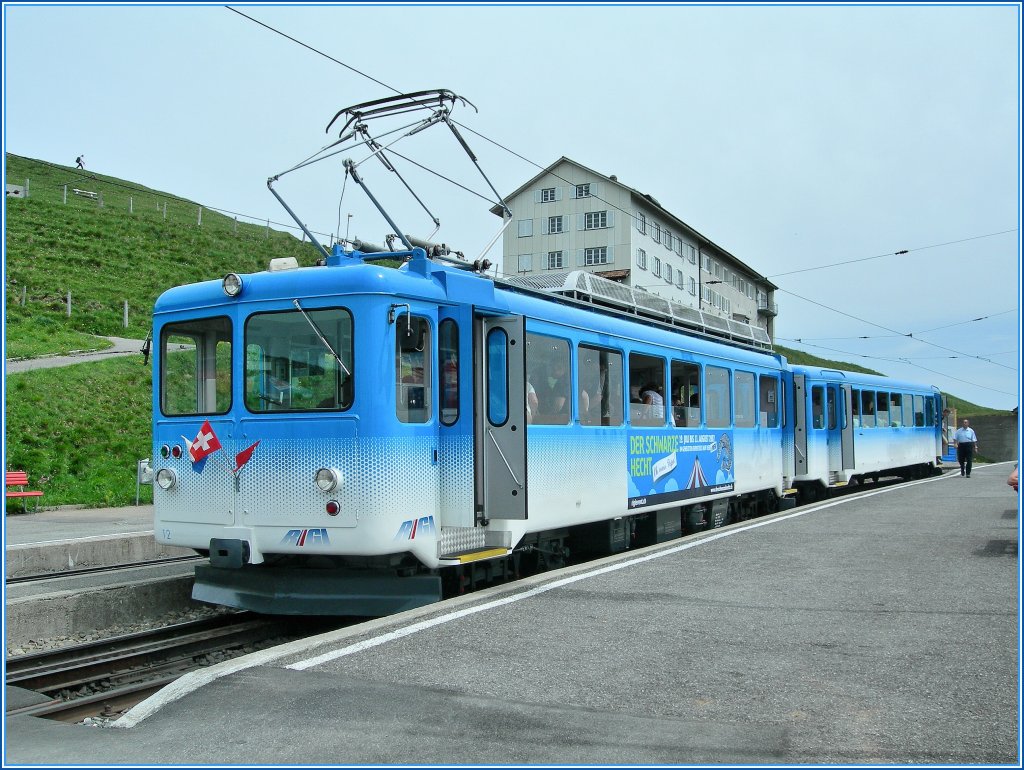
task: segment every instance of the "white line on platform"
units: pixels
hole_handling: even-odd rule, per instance
[[[567,585],[677,553],[720,539],[851,502],[917,485],[954,477],[951,473],[942,476],[924,479],[819,504],[810,505],[787,514],[774,516],[739,527],[731,527],[705,537],[553,581],[526,591],[429,619],[316,656],[287,665],[287,669],[301,671],[478,613],[521,601]],[[271,663],[330,641],[322,636],[300,640],[231,660],[187,674],[135,706],[113,723],[112,727],[131,728],[166,705],[222,677],[247,669]]]

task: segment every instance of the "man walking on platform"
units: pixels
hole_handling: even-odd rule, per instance
[[[977,437],[975,431],[971,428],[967,419],[962,420],[962,427],[957,430],[954,435],[954,441],[957,451],[957,459],[960,466],[960,470],[961,476],[970,477],[972,468],[973,456],[977,446]]]

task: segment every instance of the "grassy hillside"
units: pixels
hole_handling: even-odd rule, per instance
[[[882,373],[850,363],[834,361],[821,358],[805,352],[776,345],[774,345],[775,351],[784,355],[790,364],[813,366],[883,376]]]
[[[20,184],[29,179],[30,196],[26,199],[7,199],[6,233],[7,357],[25,357],[97,346],[86,336],[94,334],[144,338],[150,326],[152,305],[161,292],[175,285],[217,278],[229,272],[251,272],[265,269],[270,257],[294,256],[303,265],[313,264],[318,254],[312,246],[287,233],[252,224],[236,223],[234,219],[203,209],[200,227],[198,204],[117,179],[7,154],[7,183]],[[104,202],[74,195],[74,187],[99,194]],[[129,327],[123,327],[123,301],[129,302]],[[72,315],[67,317],[67,292],[71,291]],[[68,188],[67,203],[63,202],[65,184]]]
[[[152,304],[158,295],[173,285],[218,278],[227,272],[263,271],[271,257],[295,256],[302,265],[312,264],[318,256],[312,246],[290,235],[239,222],[205,210],[199,227],[197,204],[129,182],[8,154],[7,182],[19,185],[30,179],[30,198],[7,200],[5,333],[8,357],[28,357],[99,347],[95,334],[143,339],[150,328]],[[140,355],[10,375],[6,381],[6,468],[26,470],[33,481],[46,476],[44,505],[81,504],[92,506],[126,505],[135,502],[135,462],[151,453],[151,376]],[[870,372],[853,364],[824,360],[793,350],[778,348],[793,362]],[[994,412],[951,398],[961,416]],[[103,204],[70,193],[75,187],[103,194]],[[129,300],[130,327],[122,327],[123,300]],[[67,318],[65,301],[68,290],[72,292],[72,316]],[[143,502],[151,499],[149,487],[142,487]],[[64,185],[69,187],[67,204],[63,203]]]

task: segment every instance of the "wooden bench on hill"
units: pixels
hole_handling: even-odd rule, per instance
[[[5,474],[6,488],[6,499],[18,498],[22,499],[23,510],[27,510],[27,498],[36,498],[36,506],[38,510],[38,498],[43,496],[44,492],[35,490],[28,490],[24,488],[28,486],[28,476],[26,472],[22,471],[7,471]],[[19,488],[15,490],[8,489],[11,487]]]

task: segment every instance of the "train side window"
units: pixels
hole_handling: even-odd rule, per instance
[[[861,405],[862,427],[868,428],[875,427],[875,391],[861,390]]]
[[[893,392],[890,396],[890,425],[893,427],[901,427],[904,423],[902,405],[902,394]]]
[[[735,371],[735,427],[755,427],[756,421],[755,374],[742,371]]]
[[[903,427],[912,427],[914,423],[913,408],[913,395],[909,393],[904,393],[902,396],[903,410]]]
[[[528,420],[534,424],[567,425],[570,421],[572,397],[570,370],[570,350],[568,342],[562,339],[527,332],[526,339],[527,394],[532,388],[537,398],[536,414],[529,407]]]
[[[710,365],[705,368],[705,389],[704,393],[706,426],[711,427],[729,427],[731,423],[731,404],[730,371],[724,368]]]
[[[779,381],[777,377],[761,375],[759,379],[759,395],[760,423],[762,427],[771,428],[779,427],[779,405],[778,401]]]
[[[924,399],[923,396],[919,395],[913,396],[914,402],[914,423],[915,427],[925,427]]]
[[[857,389],[852,389],[851,394],[852,426],[856,428],[861,426],[860,410],[861,408],[861,392]]]
[[[701,423],[701,407],[700,366],[696,364],[677,361],[671,361],[671,392],[672,416],[676,427],[698,427]]]
[[[580,422],[585,425],[617,426],[623,424],[623,384],[622,356],[620,352],[580,344],[577,350],[578,372],[579,383],[578,392]]]
[[[440,419],[443,425],[452,425],[459,420],[459,331],[457,323],[452,319],[445,319],[439,324],[438,339],[438,346],[440,409]]]
[[[161,333],[160,365],[161,379],[161,410],[166,415],[223,414],[230,409],[232,384],[231,351],[232,326],[228,318],[218,317],[187,321],[165,325]]]
[[[401,315],[395,321],[396,413],[401,423],[427,423],[431,417],[432,386],[430,325],[427,319],[413,316]]]
[[[889,413],[889,393],[885,392],[877,392],[877,402],[876,423],[878,427],[889,427],[890,420]]]
[[[812,427],[815,429],[823,429],[825,426],[824,411],[824,387],[821,385],[814,385],[811,390],[812,418]]]
[[[937,417],[937,412],[934,398],[929,397],[924,399],[925,407],[925,415],[924,426],[927,427],[933,426],[938,424]]]
[[[508,392],[508,361],[507,357],[508,339],[507,332],[499,327],[490,331],[487,336],[487,364],[488,420],[492,425],[499,426],[503,425],[507,422],[509,415]]]
[[[836,385],[829,385],[825,390],[825,414],[828,430],[835,430],[839,423],[839,413],[836,407]]]
[[[630,422],[635,425],[652,427],[665,425],[666,414],[664,398],[665,362],[663,358],[633,353],[629,358],[630,406]]]

